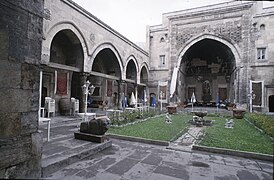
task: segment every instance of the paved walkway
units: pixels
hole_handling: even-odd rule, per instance
[[[187,132],[180,137],[176,140],[173,142],[171,142],[168,148],[176,150],[186,151],[190,152],[192,151],[192,147],[195,143],[200,137],[202,134],[202,130],[207,127],[203,126],[204,127],[197,127],[191,124]]]

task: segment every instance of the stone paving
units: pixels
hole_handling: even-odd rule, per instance
[[[43,136],[42,163],[41,161],[42,169],[42,178],[50,174],[75,162],[81,161],[81,160],[94,154],[104,149],[108,148],[112,145],[112,141],[106,141],[103,143],[97,143],[86,141],[79,140],[74,138],[74,132],[78,132],[79,127],[77,127],[81,119],[73,117],[62,117],[58,116],[51,119],[51,127],[50,140],[48,143],[47,138],[47,124],[41,124],[39,127],[40,130],[42,130]]]
[[[109,179],[113,180],[118,179],[126,180],[139,179],[158,179],[156,180],[165,179],[163,180],[169,179],[173,180],[180,179],[191,179],[196,180],[200,179],[231,180],[237,179],[258,180],[260,179],[273,180],[273,166],[272,162],[261,161],[236,157],[197,152],[186,152],[170,150],[164,146],[150,145],[141,143],[118,140],[113,140],[113,146],[90,157],[66,167],[48,176],[47,179],[71,179],[75,180],[80,179],[93,179],[104,180]]]

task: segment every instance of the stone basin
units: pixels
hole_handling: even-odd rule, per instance
[[[207,115],[207,111],[197,111],[195,112],[194,112],[196,116],[203,118],[203,117]]]
[[[177,113],[177,107],[175,106],[170,105],[165,107],[167,108],[169,114],[172,114]]]
[[[247,111],[244,109],[233,109],[233,117],[237,118],[238,119],[242,119],[244,117],[244,113]]]

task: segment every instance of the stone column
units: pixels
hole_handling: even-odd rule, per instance
[[[79,102],[79,107],[80,105],[79,109],[81,113],[83,113],[85,109],[85,95],[82,89],[82,87],[85,83],[87,80],[88,74],[86,73],[82,73],[80,76],[80,86],[81,90]]]
[[[135,107],[137,107],[138,99],[138,84],[136,84],[138,83],[134,84],[135,94],[136,102]]]
[[[121,100],[122,96],[121,98],[122,94],[123,92],[124,94],[124,90],[123,86],[125,82],[123,80],[119,80],[117,81],[118,83],[118,102],[117,106],[118,104],[118,109],[122,109],[122,104]]]

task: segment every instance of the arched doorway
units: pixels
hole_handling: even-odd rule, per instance
[[[42,88],[43,92],[41,100],[43,106],[45,96],[52,97],[55,101],[55,111],[64,115],[69,113],[69,107],[65,107],[65,110],[63,107],[59,106],[61,101],[65,100],[69,104],[71,96],[80,99],[80,93],[81,89],[79,79],[80,73],[83,70],[84,56],[82,45],[80,40],[77,36],[72,30],[68,29],[64,29],[59,31],[54,35],[50,44],[50,54],[48,67],[44,67],[42,77]]]
[[[269,112],[274,112],[274,95],[270,95],[272,96],[269,96]]]
[[[66,29],[66,30],[59,31],[54,37],[51,45],[50,52],[50,62],[51,62],[76,68],[79,70],[75,70],[80,72],[83,70],[84,56],[82,46],[80,41],[74,32],[70,30]],[[71,72],[72,76],[70,88],[70,97],[73,97],[77,99],[80,99],[81,93],[81,89],[79,73],[77,72]],[[64,70],[63,72],[67,73]],[[65,94],[64,92],[63,95]]]
[[[234,99],[233,89],[234,83],[234,73],[236,61],[233,53],[229,47],[225,44],[213,39],[208,38],[204,38],[192,44],[182,55],[180,61],[179,80],[185,85],[181,87],[180,91],[182,99],[185,99],[186,103],[190,101],[193,90],[195,88],[195,94],[198,104],[202,105],[215,106],[217,95],[221,102],[229,101]]]

